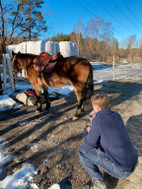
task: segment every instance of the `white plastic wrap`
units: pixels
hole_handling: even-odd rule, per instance
[[[16,53],[18,53],[20,51],[22,53],[29,53],[38,55],[42,52],[47,52],[52,55],[53,55],[58,52],[62,52],[61,53],[64,57],[75,56],[77,55],[77,48],[76,44],[68,41],[63,41],[55,43],[54,41],[42,40],[38,40],[40,41],[31,41],[23,42],[19,44],[15,45],[10,45],[6,47],[6,52],[9,54],[11,54],[12,50]]]
[[[77,55],[77,50],[76,45],[71,42],[67,41],[62,41],[58,43],[57,44],[57,50],[59,50],[64,57],[75,56]]]
[[[46,52],[52,55],[53,55],[57,52],[56,49],[56,43],[53,41],[42,40],[44,41],[42,42],[45,48],[44,47],[44,52]]]

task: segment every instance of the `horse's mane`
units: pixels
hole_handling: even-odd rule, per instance
[[[17,53],[16,55],[20,58],[36,58],[34,57],[39,56],[34,54],[28,53]]]

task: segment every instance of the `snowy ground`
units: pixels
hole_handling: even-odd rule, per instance
[[[37,188],[39,187],[35,184],[30,184],[30,182],[33,178],[36,173],[34,167],[34,165],[28,164],[23,164],[22,168],[20,169],[15,170],[12,175],[8,176],[7,177],[3,179],[1,175],[4,175],[4,170],[3,168],[5,164],[12,160],[16,162],[16,155],[15,157],[6,155],[7,153],[5,150],[6,140],[1,138],[0,141],[0,185],[0,189],[14,189],[21,188],[19,189],[32,188]],[[115,78],[118,79],[130,79],[137,80],[141,79],[142,64],[134,63],[130,63],[132,64],[117,64],[115,68]],[[113,76],[112,67],[112,65],[111,65],[92,63],[94,71],[94,84],[109,81],[107,80],[112,80]],[[0,97],[0,111],[4,111],[9,110],[13,108],[17,108],[18,104],[11,98],[9,96],[12,92],[10,88],[5,91],[3,96],[2,94]],[[49,93],[53,93],[55,92],[64,95],[68,95],[72,90],[73,92],[73,88],[71,85],[67,85],[61,88],[49,88]],[[31,84],[27,84],[23,83],[24,84],[16,84],[16,90],[18,90],[23,91],[23,90],[32,88]],[[57,189],[57,184],[56,187]]]

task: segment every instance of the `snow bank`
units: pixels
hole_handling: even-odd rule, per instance
[[[7,95],[1,95],[0,98],[0,111],[4,111],[9,110],[16,106],[16,102],[11,98]]]

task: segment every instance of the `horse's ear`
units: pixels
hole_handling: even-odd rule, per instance
[[[15,54],[13,50],[12,52],[12,56],[16,55]]]
[[[20,50],[19,52],[18,50],[18,54],[21,54]]]

